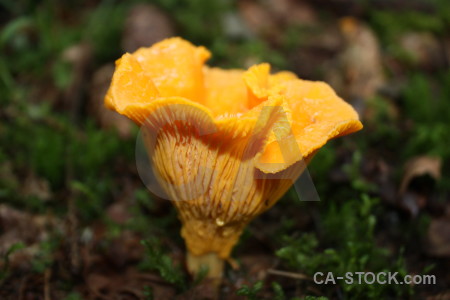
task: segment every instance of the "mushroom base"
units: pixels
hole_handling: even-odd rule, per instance
[[[234,246],[238,241],[241,234],[248,222],[243,221],[237,222],[231,222],[226,224],[222,224],[220,219],[213,220],[209,219],[203,219],[199,220],[195,219],[184,219],[182,213],[180,215],[183,225],[181,232],[181,234],[186,243],[187,248],[191,254],[198,256],[206,255],[212,252],[221,259],[228,259]]]
[[[212,252],[202,255],[194,255],[188,251],[187,253],[186,260],[187,268],[190,274],[195,275],[200,273],[203,268],[207,268],[208,271],[207,278],[209,278],[217,281],[217,284],[219,284],[222,277],[224,266],[224,262],[225,262],[222,258],[218,257],[216,253]]]

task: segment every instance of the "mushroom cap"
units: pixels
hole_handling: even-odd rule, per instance
[[[301,173],[316,151],[330,139],[360,130],[362,125],[355,110],[338,96],[326,83],[301,80],[295,74],[286,71],[270,74],[270,65],[265,63],[253,66],[247,70],[225,70],[206,66],[205,62],[211,55],[204,47],[197,47],[180,38],[171,38],[162,41],[149,48],[142,48],[131,54],[125,54],[116,63],[116,68],[110,88],[105,99],[106,106],[130,118],[144,129],[147,149],[156,178],[178,210],[179,216],[183,224],[182,233],[190,252],[197,255],[215,251],[221,258],[227,258],[246,224],[257,215],[271,207],[287,190]]]

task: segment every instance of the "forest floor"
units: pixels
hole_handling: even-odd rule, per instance
[[[171,203],[152,196],[139,178],[134,155],[138,129],[127,120],[105,109],[102,103],[114,69],[114,61],[122,55],[170,36],[179,36],[210,49],[213,55],[208,64],[228,68],[246,68],[256,63],[267,61],[277,70],[291,70],[304,79],[326,81],[360,113],[364,128],[361,132],[329,143],[319,151],[308,168],[321,200],[317,202],[300,201],[292,189],[272,209],[249,224],[232,256],[240,266],[236,270],[227,265],[219,299],[450,299],[450,102],[450,6],[445,0],[423,1],[292,0],[196,1],[183,0],[127,1],[24,1],[0,2],[0,299],[66,299],[210,299],[212,291],[206,282],[189,278],[184,265],[185,246],[179,233],[180,225]],[[429,274],[436,277],[436,284],[397,285],[336,283],[323,285],[315,284],[311,279],[316,271],[329,272],[341,276],[347,272],[399,272],[400,276]]]

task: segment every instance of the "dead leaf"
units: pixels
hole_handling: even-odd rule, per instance
[[[317,24],[318,18],[315,10],[310,4],[305,1],[289,0],[270,0],[266,1],[268,8],[272,14],[276,15],[278,19],[286,25],[303,26],[312,26]]]
[[[419,156],[421,157],[416,157],[407,162],[404,173],[401,185],[399,189],[399,206],[408,212],[413,217],[417,216],[422,209],[427,206],[430,199],[435,180],[439,180],[441,176],[441,160],[437,158],[425,156]]]
[[[91,45],[85,42],[81,42],[65,49],[62,54],[62,60],[63,60],[72,64],[72,74],[71,81],[63,93],[63,103],[74,116],[79,113],[83,103],[82,102],[83,97],[87,84],[89,76],[88,75],[92,61],[93,55],[93,51]]]
[[[93,273],[93,274],[88,275],[86,279],[86,285],[87,285],[90,292],[96,295],[100,295],[104,293],[111,281],[111,276],[107,276],[102,274]]]
[[[19,178],[17,176],[14,172],[13,166],[11,162],[10,161],[6,161],[1,164],[0,165],[0,182],[2,182],[3,187],[8,187],[14,189],[12,190],[16,190],[20,184],[19,182]]]
[[[233,39],[249,39],[253,36],[249,29],[246,25],[241,15],[235,12],[229,12],[224,14],[222,22],[223,24],[224,33],[228,38]]]
[[[45,179],[38,176],[32,172],[29,172],[28,176],[25,179],[23,183],[23,188],[21,189],[23,196],[34,196],[38,197],[41,201],[47,201],[51,199],[52,195],[49,182]]]
[[[214,280],[206,278],[199,283],[185,292],[177,296],[176,300],[191,300],[195,299],[208,300],[218,300],[218,295],[217,289],[215,286]]]
[[[127,299],[124,295],[129,295],[133,299],[144,299],[144,286],[149,286],[152,290],[154,299],[173,299],[175,293],[175,289],[169,285],[164,283],[160,277],[149,273],[138,273],[132,267],[122,272],[115,272],[111,270],[108,272],[100,273],[93,273],[87,276],[86,280],[86,284],[88,288],[88,299]]]
[[[324,25],[312,28],[303,32],[300,44],[292,53],[289,58],[292,70],[302,78],[317,80],[323,80],[324,75],[330,76],[330,72],[337,69],[335,65],[335,57],[342,51],[343,45],[343,39],[340,35],[338,30],[334,24],[324,24]],[[336,76],[342,76],[340,73],[336,72]]]
[[[48,239],[50,233],[56,230],[62,232],[62,222],[54,217],[42,215],[33,215],[16,209],[4,204],[0,204],[0,258],[9,250],[11,246],[17,243],[22,243],[26,246],[25,248],[13,253],[10,257],[10,268],[21,268],[27,264],[39,251],[39,243]],[[0,267],[3,262],[4,261],[0,261]]]
[[[426,300],[446,300],[450,299],[450,290],[446,290],[448,291],[445,291],[436,295],[428,296],[427,295]]]
[[[278,25],[274,15],[265,7],[256,1],[244,0],[246,1],[238,1],[238,7],[239,13],[251,32],[257,36],[265,37],[270,39],[275,37],[279,31]]]
[[[414,178],[422,177],[423,176],[428,175],[437,181],[441,178],[441,168],[442,162],[440,158],[425,156],[419,156],[413,158],[406,163],[406,165],[401,185],[399,190],[400,194],[404,194],[410,184]]]
[[[382,67],[382,62],[378,39],[370,28],[358,19],[351,17],[347,17],[339,20],[339,28],[344,40],[344,47],[337,57],[335,62],[332,63],[326,75],[326,79],[337,91],[342,97],[351,101],[358,99],[367,99],[373,97],[384,83],[384,77]]]
[[[427,198],[423,195],[411,192],[410,193],[409,191],[401,195],[400,202],[400,207],[408,212],[411,216],[416,217],[420,212],[427,204]]]
[[[432,34],[428,32],[410,32],[403,35],[399,38],[399,43],[407,55],[411,58],[413,63],[425,69],[431,70],[440,68],[445,65],[445,58],[440,44],[437,38]]]
[[[246,270],[249,279],[257,281],[266,279],[267,274],[267,270],[273,267],[275,260],[275,258],[271,255],[260,254],[256,254],[252,253],[251,255],[245,255],[240,257],[242,270]]]
[[[450,217],[444,217],[443,218],[433,219],[428,229],[428,243],[427,252],[432,255],[442,257],[450,257]]]
[[[168,15],[156,6],[149,4],[137,4],[131,8],[126,19],[125,26],[122,38],[122,47],[124,51],[131,53],[141,47],[147,47],[168,37],[174,36],[175,32],[174,26],[172,21]]]
[[[65,49],[62,54],[62,59],[75,65],[79,68],[86,66],[92,58],[92,51],[91,46],[87,43],[80,43],[71,46]]]
[[[444,66],[448,68],[450,67],[450,37],[446,37],[443,42],[444,48],[444,52],[446,64]]]
[[[140,242],[142,237],[137,234],[130,231],[125,231],[120,234],[120,236],[112,240],[110,246],[105,252],[105,258],[109,259],[111,264],[117,268],[125,267],[131,263],[140,261],[144,254],[144,249]]]
[[[115,128],[120,136],[125,139],[130,137],[133,126],[132,122],[127,118],[108,109],[104,105],[104,98],[110,84],[114,70],[114,64],[107,64],[100,68],[93,74],[89,94],[89,110],[94,116],[99,124],[104,128]]]
[[[126,204],[128,203],[122,202],[116,202],[112,204],[106,209],[106,215],[113,221],[118,224],[122,225],[129,221],[132,217],[131,213],[129,211],[129,205]]]

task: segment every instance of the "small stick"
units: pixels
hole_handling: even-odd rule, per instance
[[[235,269],[235,271],[240,269],[240,266],[238,262],[234,259],[230,257],[231,258],[229,258],[226,260],[229,264],[234,271]]]
[[[291,272],[283,271],[272,269],[268,269],[267,272],[269,274],[281,276],[286,277],[303,280],[312,280],[311,277],[308,276],[304,274]]]
[[[44,299],[47,300],[51,300],[50,293],[50,283],[51,269],[46,269],[44,273]]]
[[[26,276],[22,278],[20,282],[19,294],[19,298],[17,299],[22,300],[24,299],[24,297],[26,287],[27,279],[28,281],[28,276]]]

